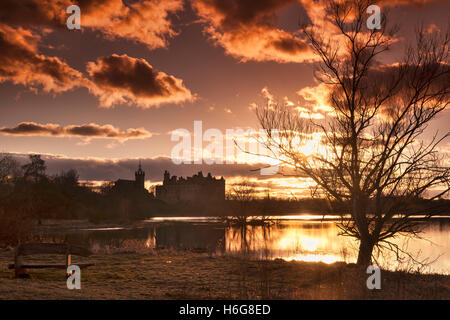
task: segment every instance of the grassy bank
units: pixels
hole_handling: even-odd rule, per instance
[[[410,274],[395,272],[382,271],[382,289],[370,291],[365,287],[367,275],[361,272],[356,266],[339,263],[328,265],[322,263],[273,261],[253,261],[237,257],[214,257],[207,254],[187,251],[161,250],[123,250],[99,253],[87,259],[98,264],[82,271],[82,290],[67,290],[64,270],[29,270],[31,279],[14,279],[12,271],[7,269],[7,264],[11,262],[13,253],[9,251],[0,252],[0,299],[450,299],[450,276]],[[45,261],[62,262],[63,258],[47,256]]]

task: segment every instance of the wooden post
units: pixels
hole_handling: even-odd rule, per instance
[[[66,255],[66,270],[67,272],[67,268],[71,265],[71,253],[70,255],[69,250],[67,250]],[[67,273],[67,277],[69,277],[71,274],[72,273]]]
[[[15,252],[14,260],[15,266],[15,277],[18,278],[25,277],[27,276],[26,269],[22,267],[24,264],[23,257],[21,251],[21,246],[20,244],[16,247]]]

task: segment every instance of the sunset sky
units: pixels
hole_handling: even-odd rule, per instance
[[[291,104],[306,115],[319,119],[327,117],[323,87],[314,80],[313,72],[317,59],[302,39],[298,23],[325,21],[321,1],[303,0],[178,0],[154,1],[98,0],[1,0],[0,5],[0,86],[1,106],[0,129],[0,152],[13,153],[25,162],[25,155],[32,153],[45,155],[50,174],[73,168],[77,169],[81,179],[99,181],[131,178],[140,158],[149,183],[160,182],[165,168],[177,175],[190,175],[200,170],[230,179],[245,175],[262,180],[278,190],[306,195],[306,179],[260,176],[256,164],[174,165],[170,159],[172,148],[178,143],[171,140],[171,132],[181,128],[194,132],[194,121],[203,121],[203,131],[214,127],[224,133],[228,129],[258,129],[254,108],[269,99]],[[449,24],[450,0],[390,0],[378,2],[382,10],[390,10],[390,18],[401,26],[398,40],[389,56],[389,64],[398,60],[405,44],[412,40],[414,27],[421,23],[428,32],[442,32]],[[66,26],[66,7],[75,3],[81,7],[81,30],[68,30]],[[432,130],[449,131],[450,111],[446,110],[433,122]],[[448,140],[441,150],[450,151]]]

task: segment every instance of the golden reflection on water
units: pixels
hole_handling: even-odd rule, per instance
[[[284,221],[270,227],[259,226],[233,227],[226,229],[225,236],[226,251],[231,254],[248,255],[252,257],[263,259],[274,259],[278,258],[290,261],[295,260],[300,261],[332,263],[340,261],[355,262],[357,257],[358,243],[355,239],[338,235],[339,229],[333,221],[303,221],[293,220],[291,221]],[[421,236],[425,239],[411,239],[400,235],[392,241],[408,252],[417,260],[430,262],[437,258],[439,259],[420,271],[429,272],[450,273],[450,223],[437,221],[424,228]],[[418,266],[405,256],[403,261],[397,261],[395,254],[385,250],[377,255],[377,264],[386,269],[415,271]]]

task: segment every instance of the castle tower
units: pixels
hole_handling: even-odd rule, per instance
[[[135,173],[135,180],[136,188],[141,189],[145,189],[145,173],[142,169],[141,165],[141,161],[139,161],[139,165],[138,169]]]
[[[164,176],[163,184],[168,184],[170,180],[170,173],[166,170],[165,169]]]

